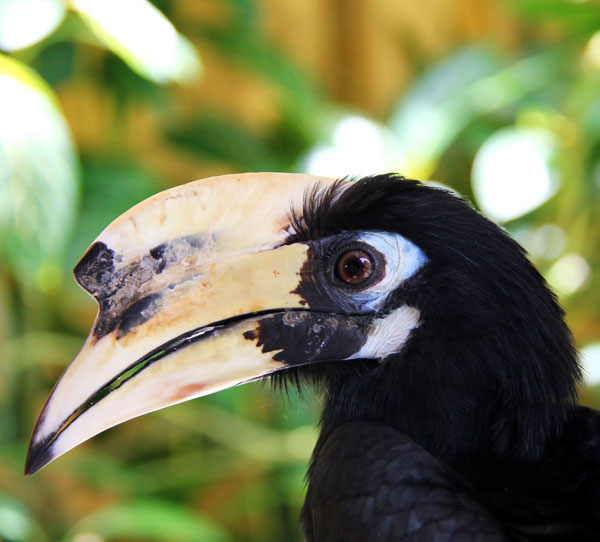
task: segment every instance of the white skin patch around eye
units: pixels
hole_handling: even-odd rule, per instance
[[[361,291],[352,293],[352,299],[369,309],[376,310],[382,306],[388,294],[394,290],[403,282],[411,277],[424,266],[428,259],[421,249],[410,241],[398,234],[382,232],[365,232],[356,239],[371,246],[384,256],[386,261],[384,276],[381,280],[372,286]]]
[[[359,351],[346,359],[358,359],[362,358],[375,359],[382,359],[390,355],[400,351],[410,336],[411,332],[420,325],[420,311],[416,308],[405,305],[392,311],[384,317],[374,320],[369,331],[368,338],[366,342]]]

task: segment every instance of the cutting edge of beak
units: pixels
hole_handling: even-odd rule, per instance
[[[113,222],[97,239],[75,270],[77,281],[98,300],[100,308],[90,335],[49,396],[35,426],[26,459],[25,474],[33,474],[54,459],[98,433],[127,420],[161,408],[259,378],[290,366],[278,347],[266,345],[259,332],[262,327],[283,335],[282,349],[291,335],[318,323],[319,328],[338,327],[337,315],[312,313],[297,291],[309,250],[306,244],[285,245],[291,207],[300,208],[305,192],[317,183],[330,184],[333,179],[283,174],[250,174],[207,179],[172,189],[146,200]],[[344,325],[349,334],[360,325],[356,321]],[[327,340],[336,341],[333,331]]]
[[[273,310],[257,315],[251,314],[202,327],[175,339],[163,347],[147,354],[136,363],[105,383],[91,397],[72,412],[46,437],[35,440],[36,428],[27,454],[25,470],[26,475],[32,475],[53,460],[102,431],[144,414],[241,384],[256,380],[289,366],[285,363],[274,359],[278,351],[263,352],[258,346],[256,331],[260,324],[282,311]],[[55,388],[46,405],[51,403],[57,392]],[[68,392],[67,388],[62,388],[60,393]]]

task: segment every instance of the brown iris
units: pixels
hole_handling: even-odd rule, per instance
[[[336,266],[337,277],[344,282],[351,285],[358,285],[366,281],[373,274],[373,262],[371,258],[366,252],[359,250],[352,250],[342,254],[338,260]]]

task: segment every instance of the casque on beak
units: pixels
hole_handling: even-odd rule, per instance
[[[99,311],[89,337],[52,392],[39,417],[32,436],[26,462],[26,474],[32,474],[57,457],[105,429],[142,414],[255,379],[297,363],[306,363],[353,354],[353,318],[347,317],[342,327],[333,315],[312,310],[298,292],[303,267],[310,257],[307,243],[288,244],[291,207],[301,208],[304,192],[318,184],[329,186],[334,180],[303,175],[259,173],[210,178],[167,190],[141,203],[114,221],[95,241],[75,269],[76,281],[99,302]],[[281,354],[286,340],[302,344],[304,330],[317,322],[322,329],[319,348],[305,353],[298,361]],[[260,326],[282,336],[282,348],[267,347],[260,339]]]

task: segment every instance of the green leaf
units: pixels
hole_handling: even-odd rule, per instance
[[[308,460],[316,442],[316,433],[313,424],[298,427],[293,431],[280,431],[265,425],[247,420],[228,412],[221,408],[210,405],[208,401],[200,401],[197,405],[185,404],[171,409],[167,409],[157,412],[156,416],[169,421],[173,426],[181,428],[190,433],[205,435],[255,461],[268,464],[278,464],[303,463]],[[202,419],[202,423],[198,423],[198,419]]]
[[[13,371],[18,372],[26,370],[35,365],[56,365],[63,368],[66,361],[72,359],[81,347],[81,337],[62,333],[47,331],[48,332],[28,332],[10,338],[0,345],[1,360]]]
[[[32,45],[44,38],[56,29],[64,17],[65,13],[65,4],[63,0],[1,0],[0,5],[0,49],[7,51],[12,51],[24,48]]]
[[[215,115],[198,116],[186,122],[181,122],[174,128],[167,132],[167,136],[170,141],[187,151],[214,160],[221,160],[236,167],[243,171],[276,171],[282,169],[283,165],[276,155],[269,148],[266,144],[244,127],[233,120]]]
[[[177,31],[169,20],[147,0],[121,0],[117,2],[90,0],[72,0],[71,4],[103,44],[124,60],[130,67],[141,75],[158,83],[186,82],[197,77],[201,70],[201,63],[193,45]]]
[[[228,4],[231,14],[231,18],[227,26],[232,29],[240,33],[247,35],[256,31],[259,20],[259,11],[256,0],[222,0],[224,4]]]
[[[17,501],[8,497],[2,495],[0,498],[0,539],[14,541],[27,539],[31,528],[30,523],[30,517],[25,507]]]
[[[99,84],[107,90],[113,93],[117,104],[119,115],[126,115],[129,108],[138,106],[143,102],[147,102],[157,109],[161,109],[166,106],[168,89],[158,85],[134,71],[119,57],[115,55],[106,55],[102,60],[98,70],[95,75]]]
[[[230,536],[220,527],[207,518],[197,513],[193,513],[182,506],[165,501],[155,500],[140,500],[107,507],[85,518],[72,528],[65,538],[67,542],[75,539],[78,533],[86,532],[95,534],[109,541],[114,540],[132,539],[155,540],[163,542],[189,542],[193,540],[209,540],[214,542],[231,540]]]
[[[47,46],[40,50],[40,51],[31,63],[31,67],[37,71],[49,84],[55,86],[73,75],[75,66],[75,47],[73,43],[62,41],[58,41]]]
[[[462,50],[425,74],[400,102],[389,123],[390,128],[397,138],[407,161],[406,174],[420,178],[428,178],[436,168],[438,160],[462,130],[476,118],[512,104],[533,92],[557,80],[559,71],[564,64],[563,53],[551,51],[529,56],[508,66],[485,48],[473,47]]]
[[[465,98],[471,85],[497,72],[500,66],[498,61],[488,50],[480,48],[468,48],[451,57],[432,69],[419,79],[406,96],[401,101],[390,122],[390,128],[397,137],[408,162],[408,175],[417,177],[428,178],[434,170],[440,156],[457,134],[476,112],[472,104]]]
[[[251,31],[251,26],[242,31],[238,28],[222,28],[206,27],[200,30],[203,38],[209,41],[230,59],[275,85],[279,90],[279,97],[284,108],[284,113],[288,122],[292,122],[299,131],[308,139],[313,139],[318,136],[321,128],[322,114],[328,105],[316,82],[290,58],[288,54]]]
[[[33,283],[43,290],[53,290],[60,275],[60,266],[66,241],[72,227],[77,196],[78,165],[71,134],[52,91],[36,73],[17,61],[0,55],[0,141],[0,255],[18,279],[25,283]]]
[[[24,542],[32,540],[47,540],[39,526],[35,521],[31,513],[23,503],[10,496],[0,492],[0,540],[7,542]]]
[[[571,0],[508,0],[514,10],[522,16],[531,20],[542,20],[549,19],[563,24],[576,22],[587,24],[591,22],[600,20],[600,7],[594,2],[578,2]]]

